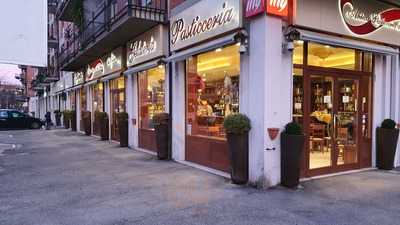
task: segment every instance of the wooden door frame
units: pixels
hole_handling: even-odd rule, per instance
[[[304,94],[303,98],[304,110],[303,126],[306,137],[305,148],[303,152],[302,174],[306,177],[310,177],[339,172],[340,172],[362,168],[360,156],[362,155],[362,150],[360,146],[362,135],[360,128],[361,128],[361,118],[362,114],[361,109],[361,96],[360,90],[362,88],[362,76],[372,77],[372,73],[368,73],[355,71],[350,71],[326,68],[312,67],[302,66],[303,72],[303,82]],[[335,97],[332,99],[336,102],[339,96],[337,83],[338,79],[343,78],[354,79],[358,84],[357,97],[357,117],[355,122],[357,123],[357,154],[358,158],[356,163],[341,165],[337,165],[338,152],[335,144],[333,144],[335,140],[332,138],[332,144],[331,155],[332,165],[328,167],[310,169],[310,160],[309,131],[310,123],[311,119],[309,115],[311,114],[310,107],[311,105],[310,98],[312,90],[311,87],[311,76],[329,77],[333,78],[333,88],[332,93]],[[332,110],[337,113],[337,102]],[[372,105],[372,96],[370,96],[371,100]],[[372,123],[371,119],[368,123]]]

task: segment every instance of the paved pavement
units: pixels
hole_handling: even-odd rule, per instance
[[[400,173],[372,171],[306,182],[301,190],[290,190],[280,187],[268,190],[261,190],[233,185],[226,179],[192,168],[172,162],[161,162],[146,154],[127,149],[89,137],[63,130],[41,131],[5,131],[0,133],[0,225],[123,225],[127,224],[142,225],[217,224],[230,225],[234,224],[309,225],[391,225],[400,223]]]

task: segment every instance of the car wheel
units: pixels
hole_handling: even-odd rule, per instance
[[[40,124],[37,122],[32,122],[31,125],[31,129],[39,129],[40,128]]]

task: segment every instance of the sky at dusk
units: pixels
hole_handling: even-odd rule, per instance
[[[21,73],[21,71],[18,67],[17,65],[5,64],[0,64],[0,81],[5,83],[12,84],[21,84],[19,80],[15,79],[15,75]]]

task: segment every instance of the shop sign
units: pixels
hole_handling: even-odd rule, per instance
[[[122,48],[119,48],[115,50],[96,60],[87,66],[86,73],[86,81],[90,81],[97,78],[104,76],[122,69]]]
[[[283,17],[288,17],[289,9],[289,0],[267,0],[267,6],[266,8],[267,14]]]
[[[239,28],[242,26],[242,0],[227,0],[223,1],[207,0],[202,0],[183,11],[172,17],[170,29],[170,42],[172,51],[176,51],[200,42]]]
[[[159,57],[167,55],[168,48],[167,43],[167,31],[162,24],[145,33],[132,41],[128,42],[127,47],[127,66],[130,67]]]
[[[296,9],[296,15],[294,19],[295,25],[306,27],[329,32],[334,32],[341,35],[354,36],[372,41],[395,45],[400,45],[400,8],[385,2],[374,0],[328,0],[324,1],[316,0],[297,0]],[[320,18],[322,14],[324,19]]]
[[[73,84],[74,86],[77,85],[84,83],[84,72],[82,71],[77,72],[73,73]]]
[[[393,8],[387,9],[383,11],[364,11],[353,4],[353,0],[340,0],[340,8],[341,16],[343,21],[350,31],[356,35],[367,35],[372,33],[381,29],[386,29],[395,31],[400,33],[400,8]]]
[[[247,0],[246,4],[245,13],[245,17],[248,18],[261,14],[265,12],[265,0]]]

